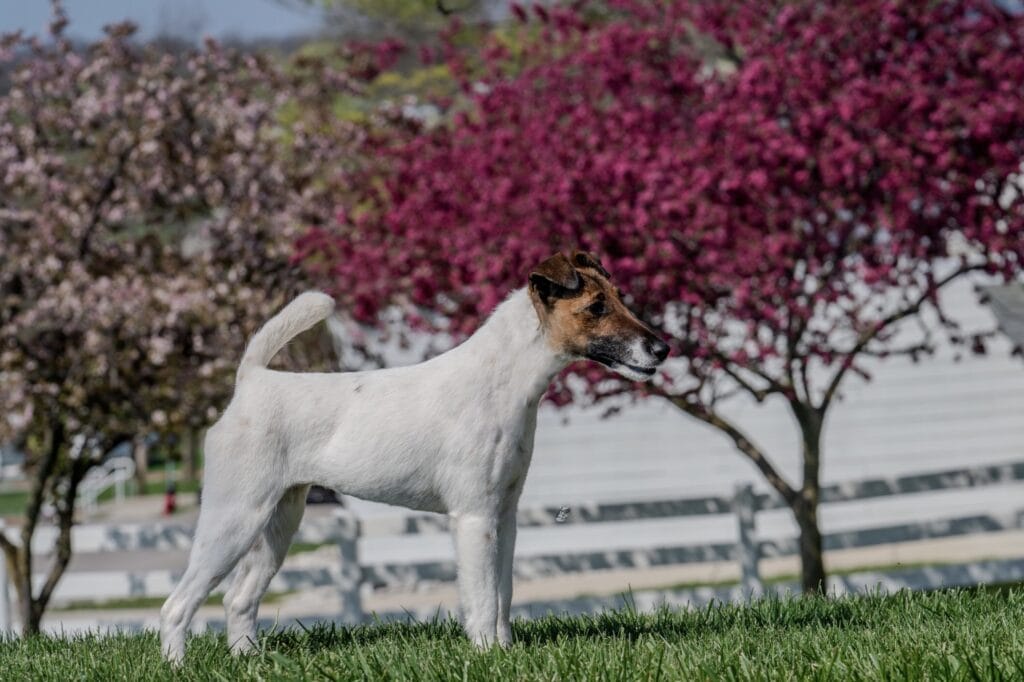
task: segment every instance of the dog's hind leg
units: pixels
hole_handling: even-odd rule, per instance
[[[204,499],[187,568],[181,579],[161,609],[161,641],[164,658],[173,663],[180,663],[184,656],[186,632],[196,611],[212,590],[232,569],[242,555],[250,549],[268,521],[274,506],[263,503],[254,504],[246,501],[259,498],[240,495],[215,504],[213,500]],[[275,500],[279,494],[270,497]]]
[[[233,653],[243,653],[252,649],[256,639],[256,623],[259,604],[274,575],[278,572],[303,515],[308,486],[297,486],[286,491],[260,536],[240,563],[231,587],[224,596],[228,642]]]
[[[455,543],[457,556],[459,593],[464,616],[464,624],[468,636],[477,646],[483,648],[496,642],[496,624],[498,609],[498,561],[497,518],[489,515],[460,515],[455,520]]]

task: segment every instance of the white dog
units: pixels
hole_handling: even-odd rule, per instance
[[[308,486],[315,483],[360,498],[450,515],[453,522],[460,595],[467,635],[479,646],[512,641],[509,617],[516,510],[532,455],[538,404],[554,376],[576,358],[593,358],[632,380],[650,379],[670,348],[625,307],[602,265],[591,255],[579,251],[570,258],[558,253],[532,271],[527,288],[514,291],[472,337],[451,351],[415,366],[353,373],[290,373],[267,370],[268,361],[293,337],[327,317],[335,307],[331,298],[321,293],[303,293],[264,326],[251,341],[239,366],[235,396],[206,437],[203,501],[187,570],[161,610],[162,655],[175,663],[184,657],[186,631],[196,610],[222,578],[242,559],[237,576],[224,598],[228,636],[233,652],[247,651],[254,645],[258,603],[282,562],[303,513]]]

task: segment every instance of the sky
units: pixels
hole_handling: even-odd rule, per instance
[[[103,25],[129,18],[140,25],[140,38],[145,40],[159,33],[200,41],[205,35],[222,39],[234,37],[246,39],[281,38],[316,32],[321,25],[317,13],[312,10],[292,9],[272,0],[64,0],[64,6],[70,20],[68,34],[71,38],[91,41],[101,37]],[[44,33],[50,17],[50,4],[45,0],[0,0],[0,34],[21,29],[29,34]]]

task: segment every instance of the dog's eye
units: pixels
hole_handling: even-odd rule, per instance
[[[600,300],[593,303],[586,308],[588,312],[596,317],[604,316],[608,311],[607,307],[604,301]]]

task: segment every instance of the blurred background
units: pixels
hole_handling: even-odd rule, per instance
[[[1024,580],[1024,181],[1024,6],[1011,0],[718,2],[426,0],[147,0],[6,4],[0,14],[0,478],[0,631],[154,627],[160,605],[183,571],[201,495],[204,432],[228,402],[243,344],[258,326],[297,293],[315,286],[337,297],[337,314],[287,348],[274,366],[295,370],[356,370],[417,362],[462,340],[551,252],[584,249],[601,259],[629,305],[671,341],[673,355],[652,384],[634,385],[591,363],[576,363],[558,378],[541,408],[533,463],[522,499],[516,562],[516,615],[695,605],[773,593],[1015,584]],[[265,624],[433,615],[457,608],[452,547],[443,518],[312,489],[303,526],[260,611]],[[222,624],[220,594],[230,577],[197,617],[197,626]]]

